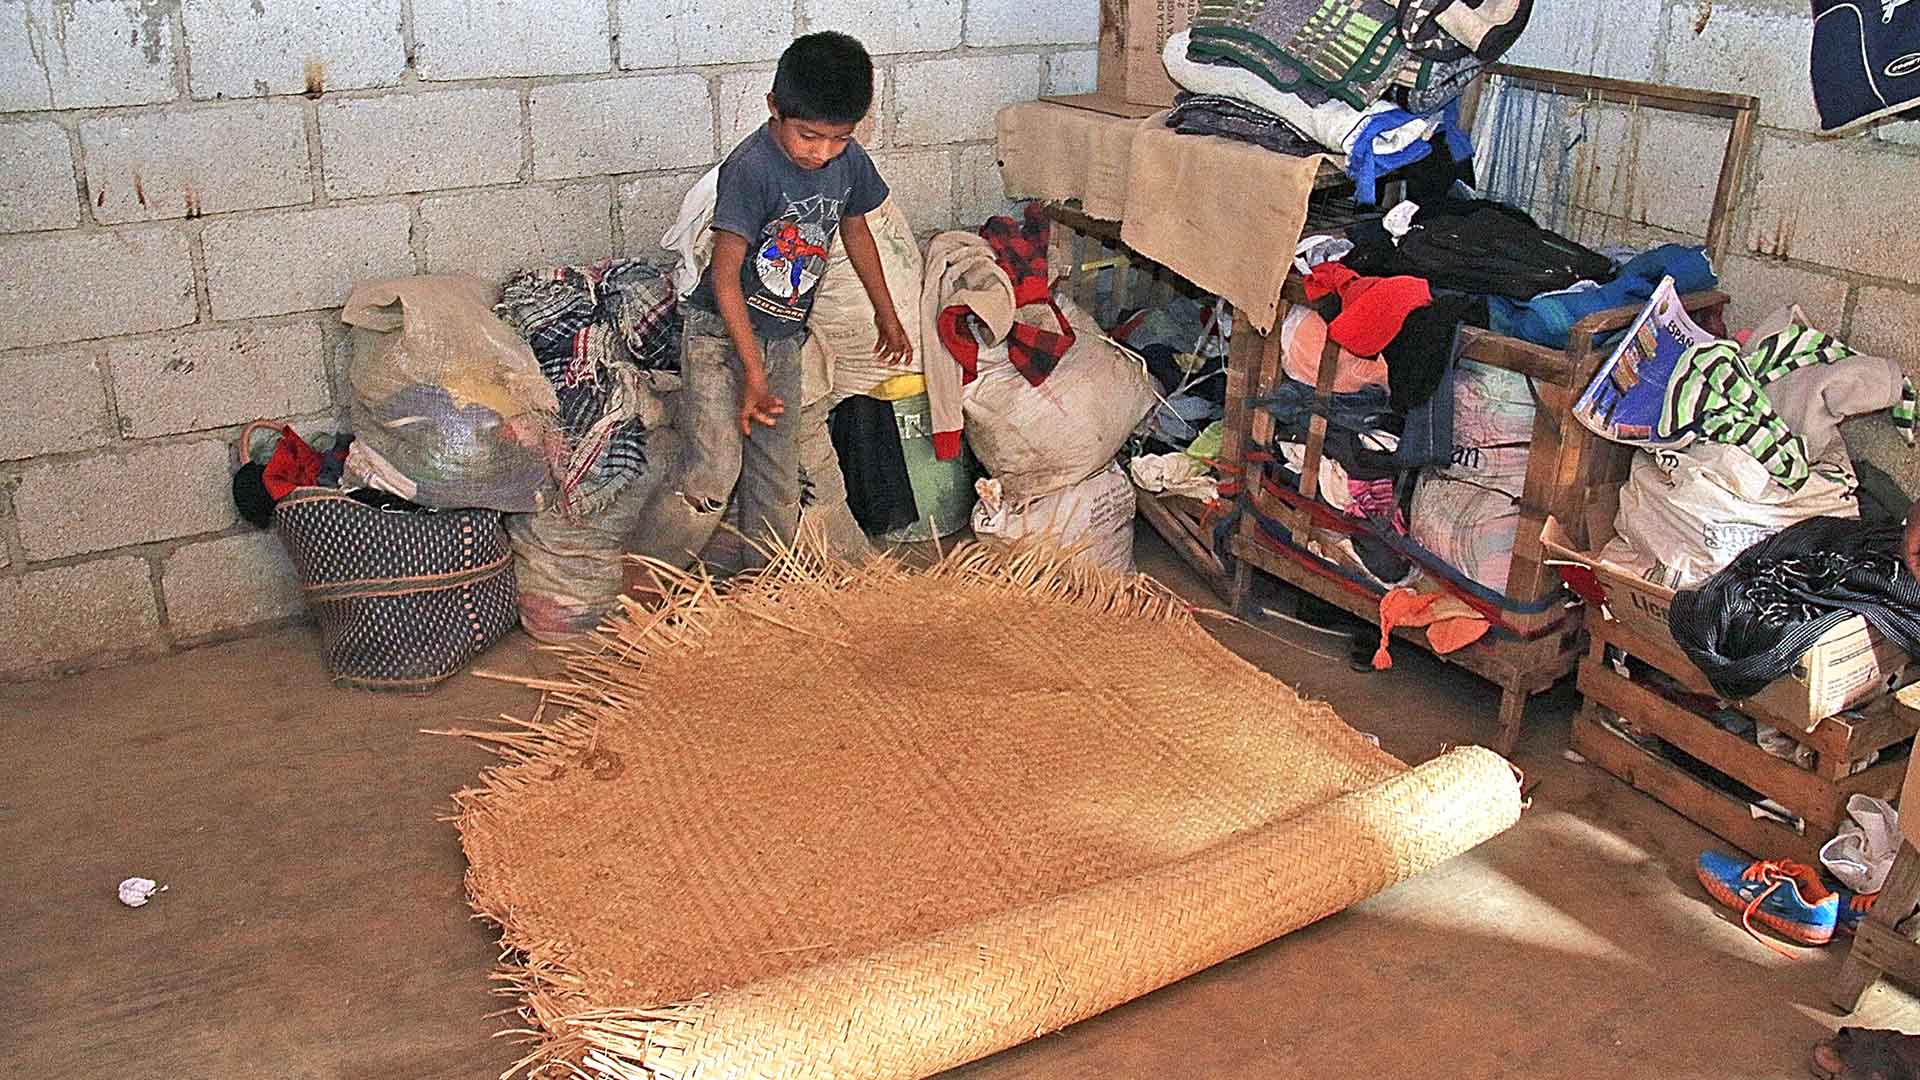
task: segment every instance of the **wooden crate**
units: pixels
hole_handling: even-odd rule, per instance
[[[1816,769],[1803,769],[1718,726],[1706,713],[1615,670],[1608,656],[1609,648],[1661,670],[1660,657],[1617,623],[1589,620],[1590,648],[1579,667],[1578,685],[1587,702],[1574,725],[1573,747],[1595,764],[1755,856],[1817,862],[1817,849],[1846,818],[1846,802],[1856,792],[1892,800],[1898,793],[1906,771],[1906,758],[1879,763],[1853,774],[1851,763],[1912,737],[1920,726],[1920,714],[1896,709],[1893,697],[1884,697],[1849,716],[1830,717],[1810,732],[1782,730],[1816,751]],[[1754,819],[1746,804],[1633,742],[1606,723],[1615,715],[1784,806],[1805,821],[1804,835],[1768,819]]]

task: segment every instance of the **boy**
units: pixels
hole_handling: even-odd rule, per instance
[[[711,536],[731,491],[745,536],[761,545],[790,545],[797,529],[801,498],[797,436],[801,376],[799,352],[816,287],[837,233],[873,305],[879,338],[875,352],[890,363],[910,364],[911,346],[893,305],[865,216],[883,203],[890,191],[852,134],[871,106],[873,69],[865,47],[848,35],[824,31],[799,38],[782,54],[768,100],[770,120],[732,152],[720,168],[714,218],[715,255],[698,289],[687,299],[682,366],[685,434],[680,494],[692,509],[686,535],[656,538],[655,547],[697,553]],[[761,552],[748,553],[750,566],[764,562]]]

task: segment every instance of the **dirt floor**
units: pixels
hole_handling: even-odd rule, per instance
[[[423,700],[329,689],[311,632],[296,630],[44,684],[0,687],[0,940],[0,995],[11,1015],[0,1049],[0,1076],[48,1078],[475,1078],[495,1076],[517,1056],[487,982],[497,937],[466,908],[456,832],[438,816],[488,758],[480,748],[419,730],[532,708],[529,692],[463,675]],[[1137,1077],[1763,1078],[1803,1076],[1810,1044],[1838,1023],[1823,993],[1843,959],[1839,946],[1783,960],[1702,896],[1691,864],[1713,837],[1602,773],[1561,758],[1575,696],[1567,686],[1536,702],[1518,761],[1540,784],[1520,825],[1462,859],[1309,928],[1096,1019],[949,1074],[970,1079]],[[1342,640],[1277,623],[1269,634],[1224,630],[1229,646],[1335,708],[1406,761],[1425,760],[1446,744],[1492,741],[1495,695],[1487,685],[1403,647],[1390,673],[1351,673]],[[1914,999],[1883,985],[1873,989],[1851,1023],[1920,1030]],[[510,672],[552,672],[554,665],[516,633],[483,663]],[[1144,531],[1141,563],[1204,602],[1213,599]],[[169,889],[139,911],[115,902],[115,883],[134,874],[160,879]]]

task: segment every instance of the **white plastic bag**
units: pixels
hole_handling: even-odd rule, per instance
[[[1042,537],[1046,543],[1077,552],[1076,557],[1108,570],[1125,574],[1134,573],[1133,530],[1135,495],[1132,483],[1117,463],[1109,466],[1068,489],[1026,500],[1008,500],[998,480],[981,480],[975,485],[979,500],[972,515],[972,530],[983,542],[1008,544]]]
[[[913,348],[914,360],[910,366],[889,366],[873,354],[878,335],[874,320],[874,308],[847,255],[841,231],[831,249],[828,268],[817,289],[803,348],[803,362],[808,378],[802,398],[808,405],[832,393],[843,395],[866,393],[894,376],[923,370],[922,323],[920,309],[924,260],[906,214],[891,197],[867,217],[893,305]]]
[[[1841,825],[1835,837],[1820,849],[1820,860],[1829,872],[1843,884],[1857,892],[1872,893],[1881,890],[1901,843],[1897,810],[1885,800],[1861,794],[1853,794],[1847,804],[1849,820]]]
[[[1726,566],[1746,548],[1801,521],[1817,516],[1858,518],[1857,481],[1849,462],[1841,460],[1814,463],[1809,479],[1797,493],[1780,484],[1745,449],[1701,440],[1685,449],[1636,453],[1628,482],[1620,490],[1616,529],[1636,550],[1658,561],[1677,588],[1696,585]]]
[[[1124,442],[1155,404],[1152,383],[1139,362],[1102,336],[1098,326],[1067,299],[1059,303],[1078,337],[1044,383],[1035,387],[1007,360],[1005,345],[981,346],[976,380],[965,388],[963,400],[967,438],[976,456],[1003,485],[1007,498],[1018,501],[1062,491],[1108,466]]]

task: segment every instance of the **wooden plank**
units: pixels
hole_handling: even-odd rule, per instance
[[[1460,327],[1463,358],[1511,371],[1557,385],[1573,386],[1579,375],[1567,353],[1470,326]]]
[[[1809,732],[1792,725],[1775,725],[1786,735],[1819,753],[1823,759],[1830,758],[1849,764],[1874,750],[1879,750],[1913,737],[1920,728],[1920,714],[1900,714],[1891,695],[1860,707],[1858,720],[1843,714],[1825,718]],[[1705,676],[1678,647],[1653,640],[1622,625],[1596,616],[1590,620],[1589,631],[1597,642],[1613,645],[1654,667],[1691,692],[1710,697],[1719,696]],[[1827,773],[1829,780],[1844,774]]]
[[[1561,585],[1558,572],[1545,564],[1546,554],[1542,545],[1542,535],[1548,513],[1557,510],[1551,485],[1559,457],[1560,439],[1558,427],[1546,410],[1536,410],[1533,429],[1505,595],[1518,604],[1535,604],[1559,592]],[[1547,625],[1561,615],[1558,611],[1551,610],[1535,614],[1510,614],[1507,619],[1519,630],[1526,632]]]
[[[1328,428],[1327,412],[1331,407],[1332,390],[1339,369],[1341,348],[1329,333],[1323,347],[1316,376],[1315,400],[1318,407],[1310,419],[1298,490],[1303,497],[1309,500],[1319,498],[1319,482]],[[1268,375],[1266,359],[1263,354],[1263,385],[1276,386],[1280,375],[1281,334],[1277,331],[1269,335],[1268,348],[1274,355],[1272,375]],[[1308,518],[1303,514],[1294,534],[1295,543],[1304,545],[1307,539],[1305,522]],[[1283,320],[1288,312],[1282,310],[1278,317]]]
[[[1920,945],[1897,931],[1878,924],[1863,922],[1859,928],[1852,949],[1861,961],[1876,971],[1888,975],[1910,987],[1920,986]]]
[[[1252,392],[1250,384],[1257,371],[1259,352],[1262,346],[1261,337],[1243,313],[1236,310],[1230,338],[1226,380],[1227,386],[1223,432],[1222,460],[1227,476],[1252,480],[1246,469],[1246,453],[1251,421],[1250,410],[1247,404]]]
[[[1751,95],[1715,92],[1506,64],[1489,66],[1487,73],[1520,84],[1546,90],[1578,90],[1585,97],[1610,103],[1631,105],[1654,104],[1680,112],[1728,118],[1758,110],[1759,99]]]
[[[1889,801],[1895,801],[1901,792],[1909,759],[1902,758],[1896,760],[1878,763],[1837,782],[1835,786],[1842,796],[1843,814],[1845,798],[1855,794],[1863,794]]]
[[[1708,252],[1715,265],[1723,265],[1734,220],[1733,205],[1739,195],[1756,119],[1756,109],[1744,109],[1735,115],[1724,153],[1713,204],[1710,212],[1706,239]]]
[[[1770,819],[1755,819],[1745,803],[1698,780],[1689,773],[1642,748],[1598,719],[1602,707],[1590,702],[1574,717],[1569,745],[1591,763],[1757,858],[1790,858],[1808,865],[1818,865],[1818,849],[1826,836],[1808,837]]]
[[[1197,540],[1193,529],[1188,528],[1183,515],[1161,495],[1136,489],[1136,505],[1139,513],[1188,565],[1193,568],[1222,599],[1231,600],[1233,586],[1231,577],[1209,546],[1203,545]]]
[[[1721,772],[1762,793],[1806,820],[1809,830],[1829,836],[1845,817],[1846,793],[1810,771],[1773,756],[1755,744],[1722,729],[1702,715],[1688,711],[1588,658],[1580,663],[1577,686],[1588,701],[1599,704],[1656,735]]]
[[[1883,970],[1908,981],[1910,987],[1920,980],[1920,949],[1907,934],[1898,933],[1897,926],[1920,902],[1920,850],[1903,840],[1874,910],[1861,923],[1840,975],[1830,991],[1830,999],[1846,1011],[1852,1012],[1867,989]]]

